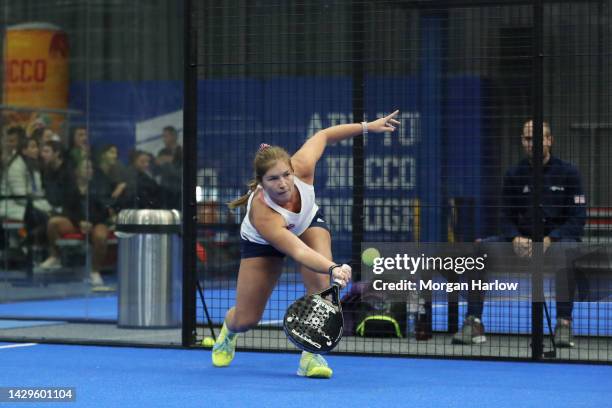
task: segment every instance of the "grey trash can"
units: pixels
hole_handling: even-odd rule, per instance
[[[119,212],[115,234],[119,238],[118,255],[118,326],[125,328],[166,328],[181,327],[182,264],[182,257],[180,232],[181,216],[177,210],[137,209],[127,209]]]

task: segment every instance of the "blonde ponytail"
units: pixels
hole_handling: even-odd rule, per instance
[[[256,180],[254,179],[248,182],[249,191],[245,194],[238,198],[228,203],[227,204],[228,208],[232,210],[236,208],[244,206],[247,204],[249,197],[252,193],[256,189],[258,184]]]

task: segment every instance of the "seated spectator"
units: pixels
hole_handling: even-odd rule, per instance
[[[586,217],[586,200],[582,185],[582,178],[577,168],[571,163],[561,160],[552,154],[553,137],[548,122],[543,123],[542,133],[534,136],[533,121],[529,120],[523,124],[521,143],[526,157],[507,171],[503,181],[502,194],[502,234],[479,239],[481,248],[488,248],[487,252],[492,253],[495,249],[495,244],[504,243],[512,244],[501,247],[507,262],[515,263],[521,258],[530,260],[534,251],[534,219],[538,218],[542,220],[543,234],[542,247],[544,263],[560,262],[564,267],[555,271],[555,282],[557,322],[554,332],[554,339],[557,347],[570,348],[574,346],[572,327],[572,316],[576,285],[575,269],[566,261],[568,244],[580,242],[583,234]],[[484,291],[470,290],[468,294],[468,301],[466,317],[462,330],[455,334],[452,341],[455,344],[479,344],[485,342],[486,338],[482,318],[485,295]],[[533,208],[532,176],[533,170],[533,137],[540,137],[542,141],[542,170],[541,203],[537,212]],[[486,268],[479,272],[471,274],[470,281],[485,281],[487,277]]]
[[[46,127],[43,131],[41,140],[42,144],[41,145],[49,141],[52,141],[62,143],[62,140],[60,136],[51,129]]]
[[[34,243],[44,243],[44,233],[51,208],[51,206],[45,198],[39,166],[39,148],[36,140],[21,138],[19,142],[18,151],[9,162],[6,169],[2,176],[1,191],[1,196],[24,196],[24,198],[8,198],[1,201],[0,211],[2,216],[6,218],[25,222],[26,228]]]
[[[34,129],[29,138],[32,139],[36,140],[39,146],[39,147],[44,143],[43,140],[43,135],[46,129],[47,128],[39,127],[35,129]]]
[[[2,138],[0,146],[1,150],[1,157],[2,169],[6,168],[11,160],[18,154],[17,150],[19,141],[26,138],[25,131],[22,127],[17,126],[13,126],[7,130],[6,134],[2,135]]]
[[[151,157],[149,153],[137,150],[131,154],[130,163],[130,167],[128,170],[128,179],[124,208],[162,208],[163,201],[163,190],[157,183],[150,174],[150,169]]]
[[[29,138],[36,140],[41,147],[47,142],[53,141],[61,143],[61,139],[59,135],[57,135],[54,131],[49,128],[39,127],[34,130]]]
[[[78,168],[83,160],[90,157],[90,149],[89,145],[87,128],[83,126],[78,126],[73,129],[70,136],[68,143],[68,150],[70,159],[73,163],[75,168]]]
[[[94,167],[95,168],[101,171],[111,180],[115,183],[116,187],[115,191],[113,191],[113,198],[116,199],[122,195],[126,187],[128,177],[127,170],[123,164],[118,160],[118,149],[116,145],[108,144],[98,150]]]
[[[156,161],[156,165],[162,165],[168,163],[182,163],[182,147],[178,143],[178,133],[176,129],[172,126],[165,126],[162,133],[162,138],[164,143],[164,147],[158,153]]]
[[[54,208],[55,212],[67,214],[80,208],[78,200],[78,192],[75,180],[75,175],[74,168],[71,162],[66,159],[66,154],[61,143],[56,141],[48,141],[43,144],[40,153],[42,164],[42,171],[43,185],[47,200]]]
[[[41,114],[32,112],[27,124],[25,127],[26,137],[31,138],[36,131],[40,129],[44,129],[43,130],[49,126],[51,122],[51,120],[49,116],[45,114]]]
[[[74,180],[79,192],[80,207],[75,213],[58,215],[51,218],[48,223],[49,257],[40,267],[47,268],[56,268],[61,266],[60,253],[56,243],[63,235],[71,233],[80,233],[90,237],[92,248],[92,269],[90,273],[90,281],[92,285],[97,286],[104,284],[100,271],[106,258],[108,236],[114,222],[115,215],[119,208],[116,201],[112,196],[116,186],[114,182],[100,170],[93,168],[91,161],[86,159],[81,162],[81,166],[76,169]]]
[[[165,147],[159,151],[155,162],[156,165],[154,169],[155,174],[159,179],[160,185],[165,192],[163,199],[165,208],[181,208],[182,184],[182,161],[183,159],[182,148],[178,143],[178,134],[176,129],[172,126],[168,126],[163,129],[162,137]]]

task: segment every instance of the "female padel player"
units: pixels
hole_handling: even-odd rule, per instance
[[[261,318],[268,300],[282,271],[283,259],[287,254],[300,265],[300,271],[308,294],[319,292],[329,286],[329,275],[344,287],[351,280],[351,267],[345,264],[341,265],[332,260],[330,232],[323,215],[315,202],[314,181],[315,168],[327,145],[351,138],[362,133],[375,133],[392,132],[400,124],[395,118],[400,111],[396,111],[389,115],[369,123],[338,125],[316,132],[292,157],[281,147],[262,144],[254,158],[254,179],[249,184],[249,192],[229,204],[230,209],[246,205],[247,211],[241,225],[241,259],[237,283],[236,303],[226,314],[222,329],[212,350],[213,366],[222,367],[228,366],[234,358],[237,334],[255,327]],[[321,355],[303,352],[299,364],[298,375],[307,377],[330,378],[333,373]]]

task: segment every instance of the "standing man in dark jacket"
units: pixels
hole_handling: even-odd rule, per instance
[[[538,216],[543,226],[543,252],[551,259],[564,257],[563,243],[578,243],[583,235],[586,216],[586,201],[579,172],[575,166],[552,155],[551,150],[553,139],[549,124],[544,121],[543,132],[543,150],[541,204]],[[532,174],[533,152],[533,123],[530,119],[523,126],[521,141],[526,158],[508,170],[504,178],[502,194],[502,235],[481,239],[481,243],[512,243],[513,253],[520,258],[531,258],[533,251],[533,235],[534,219]],[[570,266],[557,271],[555,278],[556,292],[557,323],[554,336],[558,347],[573,347],[571,324],[575,286],[574,271]],[[485,342],[484,327],[481,321],[484,293],[471,290],[468,295],[468,311],[462,330],[453,337],[453,344],[476,344]],[[473,277],[473,280],[485,280],[483,274]]]

